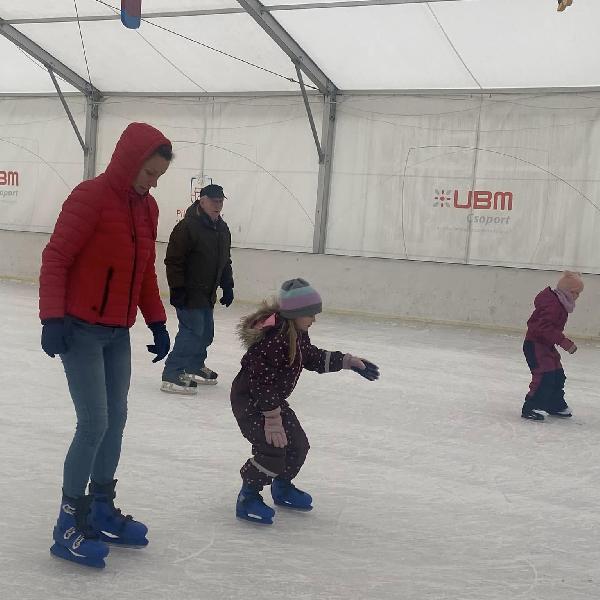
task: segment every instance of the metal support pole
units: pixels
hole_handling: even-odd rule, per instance
[[[316,128],[312,112],[310,106],[303,79],[302,74],[297,64],[295,64],[297,75],[299,81],[302,94],[310,125],[318,155],[319,165],[324,161],[324,154],[321,146]]]
[[[336,120],[337,90],[333,90],[324,99],[324,106],[322,128],[323,151],[324,157],[319,166],[318,178],[317,203],[315,214],[315,224],[313,242],[313,253],[323,254],[325,251],[330,193],[331,174],[332,170]]]
[[[77,126],[70,109],[64,97],[61,89],[52,70],[49,67],[48,71],[64,109],[68,117],[72,127],[85,154],[86,151],[86,146]]]
[[[4,19],[0,18],[0,34],[15,44],[29,55],[43,64],[47,69],[51,70],[57,74],[65,81],[86,95],[91,93],[101,95],[100,91],[80,76],[18,30],[7,23]]]
[[[84,179],[92,179],[96,174],[97,135],[98,127],[99,99],[93,96],[86,97],[86,123],[85,138],[84,161]]]
[[[471,189],[473,195],[475,193],[479,155],[479,149],[481,130],[481,123],[483,107],[483,94],[480,97],[479,109],[477,119],[474,148],[474,153],[471,183]],[[473,207],[471,204],[469,211],[471,218],[468,219],[467,228],[467,235],[465,245],[465,253],[464,264],[469,264],[470,259],[472,231],[472,223]]]

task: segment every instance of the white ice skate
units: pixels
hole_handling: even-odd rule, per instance
[[[180,374],[178,384],[172,381],[164,380],[163,379],[160,390],[166,393],[185,395],[193,395],[197,394],[197,386],[196,382],[192,380],[185,374]]]
[[[199,385],[216,385],[217,383],[218,374],[209,368],[205,366],[200,369],[198,373],[186,373],[185,375],[189,380],[194,382]]]

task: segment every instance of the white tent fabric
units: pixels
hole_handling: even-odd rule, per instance
[[[557,13],[554,0],[453,0],[425,2],[396,0],[264,2],[276,19],[337,87],[330,200],[324,199],[324,163],[319,163],[292,60],[235,0],[142,0],[147,19],[138,31],[127,30],[119,23],[117,0],[0,1],[0,27],[10,24],[100,90],[96,172],[104,170],[120,132],[130,121],[146,121],[160,128],[173,141],[177,158],[156,192],[161,210],[159,240],[166,241],[175,222],[181,218],[196,188],[210,179],[223,184],[230,198],[224,211],[237,247],[309,252],[320,244],[318,218],[326,212],[325,253],[552,269],[567,267],[600,273],[600,180],[596,173],[600,143],[600,41],[594,29],[600,20],[600,2],[578,0],[564,13]],[[11,95],[53,92],[47,68],[0,35],[0,229],[50,232],[65,196],[81,179],[83,155],[58,98],[16,99]],[[322,128],[328,100],[314,92],[309,99],[322,144],[327,143]],[[81,133],[86,129],[86,101],[79,95],[67,98]],[[62,82],[64,92],[75,89]]]
[[[340,90],[402,90],[555,87],[587,87],[600,85],[600,40],[595,32],[600,19],[600,3],[590,0],[579,0],[566,12],[558,14],[553,0],[455,0],[401,4],[375,5],[366,0],[363,6],[345,7],[320,0],[319,6],[333,4],[330,8],[306,8],[317,0],[295,4],[287,2],[264,2],[276,6],[272,13]],[[87,73],[82,47],[82,36],[92,82],[104,92],[201,92],[298,90],[297,85],[285,79],[296,76],[292,63],[260,27],[232,0],[143,0],[145,13],[193,11],[240,11],[231,13],[147,19],[137,31],[126,30],[118,19],[86,22],[85,18],[117,16],[118,0],[76,0],[81,29],[80,35],[73,1],[28,0],[24,2],[0,0],[0,16],[87,79]],[[26,56],[3,56],[2,63],[10,62],[11,70],[30,69]],[[0,92],[14,92],[14,80],[2,77]],[[62,17],[69,22],[22,23],[23,19],[41,20]],[[34,77],[29,82],[31,92],[40,91]]]
[[[540,268],[570,267],[600,273],[600,178],[596,170],[600,160],[600,93],[576,95],[506,95],[438,97],[414,96],[342,98],[338,109],[335,158],[327,234],[327,249],[329,253]]]
[[[0,93],[22,94],[39,93],[55,93],[55,88],[45,68],[37,61],[25,53],[10,41],[0,35]],[[65,92],[72,92],[77,90],[65,82],[61,82],[61,89]]]
[[[81,148],[73,132],[63,109],[57,99],[46,98],[20,99],[0,99],[0,229],[27,231],[51,231],[62,204],[73,187],[81,181],[83,158]],[[73,115],[80,129],[85,126],[85,102],[80,98],[70,98],[70,104]]]
[[[456,96],[343,96],[339,100],[326,251],[337,254],[539,268],[575,268],[588,272],[600,272],[600,178],[597,173],[600,156],[600,93],[589,94]],[[312,248],[318,163],[301,99],[292,97],[250,98],[233,97],[209,99],[108,98],[100,108],[97,172],[104,170],[121,130],[132,120],[150,121],[172,139],[177,157],[155,191],[161,211],[159,240],[166,241],[174,224],[184,214],[194,190],[211,179],[224,185],[228,198],[224,215],[231,228],[235,246],[309,252]],[[81,178],[81,151],[57,99],[0,100],[0,112],[12,115],[3,119],[0,143],[0,173],[19,172],[19,186],[0,185],[1,228],[50,232],[63,200]],[[74,98],[69,100],[81,126],[85,106]],[[317,120],[321,119],[322,103],[318,98],[311,103]]]

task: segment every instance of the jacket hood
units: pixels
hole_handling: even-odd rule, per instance
[[[242,318],[236,328],[238,336],[244,348],[247,349],[264,338],[270,331],[281,326],[283,321],[278,312],[279,308],[277,301],[274,299],[263,301],[259,309],[253,313]],[[260,326],[270,315],[275,315],[275,321],[274,325]]]
[[[129,190],[138,174],[143,164],[155,151],[160,145],[167,145],[171,146],[171,142],[157,129],[145,123],[130,123],[123,132],[114,149],[110,162],[106,170],[106,174],[113,187],[120,189]]]

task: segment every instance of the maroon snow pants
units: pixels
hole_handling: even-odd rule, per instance
[[[529,340],[525,340],[523,347],[524,354],[532,375],[532,380],[521,411],[526,412],[537,409],[552,413],[561,411],[569,407],[564,399],[564,386],[566,378],[561,362],[560,355],[554,346],[550,346]]]

